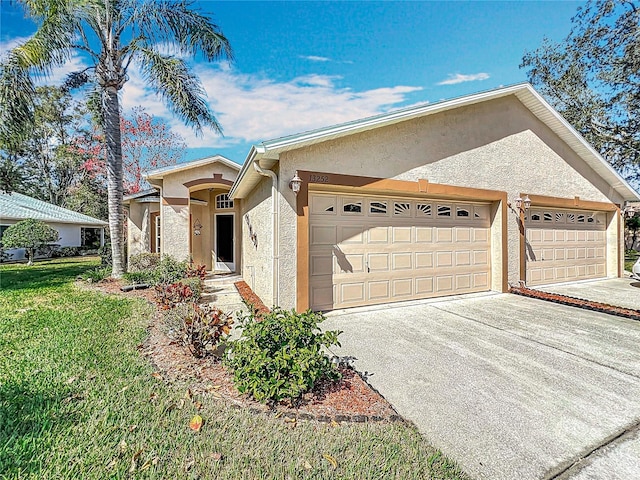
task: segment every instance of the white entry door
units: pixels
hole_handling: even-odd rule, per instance
[[[235,262],[234,235],[235,221],[233,213],[215,214],[215,265],[214,267],[215,271],[230,272],[234,272],[236,267]]]

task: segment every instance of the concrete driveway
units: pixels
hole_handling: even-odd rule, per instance
[[[577,282],[539,287],[534,287],[538,290],[551,293],[555,293],[617,306],[632,309],[640,310],[640,281],[627,277],[625,278],[618,278],[599,280]]]
[[[405,418],[414,422],[427,440],[457,462],[471,476],[478,479],[618,479],[640,478],[640,322],[508,294],[462,296],[444,300],[335,311],[328,314],[323,328],[344,330],[341,338],[342,348],[334,353],[356,357],[355,366],[360,372],[369,372],[369,382],[388,399]]]

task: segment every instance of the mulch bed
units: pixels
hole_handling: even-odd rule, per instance
[[[356,371],[349,367],[339,367],[343,378],[336,382],[320,382],[313,391],[305,395],[295,407],[284,402],[276,405],[268,406],[255,401],[247,395],[240,394],[233,385],[232,376],[216,359],[196,359],[178,339],[173,338],[164,324],[161,310],[157,310],[149,325],[147,338],[138,348],[141,354],[147,358],[156,370],[152,375],[167,382],[184,384],[193,394],[206,393],[233,406],[246,409],[251,412],[275,414],[283,417],[284,421],[311,420],[326,422],[349,422],[404,421],[387,401],[364,380]],[[153,289],[121,291],[122,281],[110,279],[105,281],[89,285],[92,289],[132,298],[143,298],[154,304],[155,293]],[[239,282],[236,286],[241,295],[260,313],[269,311],[245,282]]]
[[[524,287],[512,287],[508,290],[514,294],[543,300],[561,304],[609,314],[631,319],[636,320],[640,320],[640,310],[630,309],[607,304],[564,295],[549,293]]]

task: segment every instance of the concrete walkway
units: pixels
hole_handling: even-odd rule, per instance
[[[577,282],[539,287],[536,287],[536,290],[570,296],[577,298],[604,303],[621,307],[640,310],[640,281],[625,277],[627,278],[618,278]]]
[[[214,305],[224,312],[233,314],[235,319],[237,312],[247,313],[247,309],[242,300],[242,299],[234,285],[235,282],[242,280],[241,275],[231,274],[219,274],[217,275],[210,275],[205,279],[203,292],[201,302]]]
[[[331,312],[322,327],[342,330],[340,355],[356,357],[355,366],[360,372],[368,372],[370,383],[386,397],[404,417],[414,422],[430,443],[439,448],[474,478],[495,480],[530,479],[640,479],[640,322],[508,294],[476,295],[445,300]]]

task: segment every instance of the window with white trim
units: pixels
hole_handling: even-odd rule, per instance
[[[216,196],[216,209],[229,209],[234,208],[234,203],[232,199],[229,199],[228,194],[224,193],[226,194],[221,194]]]

